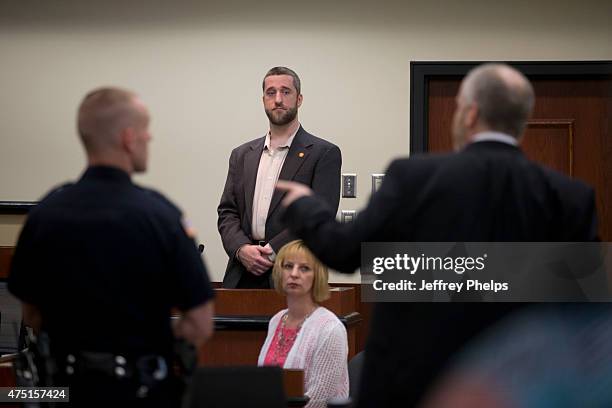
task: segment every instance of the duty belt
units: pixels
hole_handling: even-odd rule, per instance
[[[150,389],[168,377],[168,365],[165,358],[159,355],[144,355],[139,357],[129,358],[119,354],[101,352],[81,351],[73,353],[65,353],[62,357],[56,358],[58,368],[68,378],[83,373],[96,373],[115,378],[119,380],[123,379],[137,381],[139,385],[137,392],[137,396],[142,398],[146,397]]]

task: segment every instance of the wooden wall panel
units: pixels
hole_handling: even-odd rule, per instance
[[[455,99],[459,89],[460,83],[460,79],[453,78],[451,79],[438,79],[429,82],[428,117],[428,127],[429,131],[428,144],[428,152],[434,153],[453,152],[452,137],[452,119],[456,104]]]
[[[10,268],[10,262],[14,251],[14,247],[0,247],[0,280],[6,279],[8,276]]]
[[[521,143],[521,147],[528,158],[569,176],[573,176],[573,145],[574,123],[570,118],[566,120],[529,120],[525,135]]]

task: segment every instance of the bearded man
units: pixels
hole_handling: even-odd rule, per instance
[[[291,180],[307,185],[328,203],[334,213],[338,210],[340,190],[341,151],[336,145],[308,133],[301,125],[298,119],[298,111],[303,101],[299,76],[292,70],[285,67],[274,67],[267,72],[263,80],[263,105],[269,120],[269,130],[266,135],[241,145],[232,151],[225,186],[218,209],[218,227],[225,250],[229,258],[223,282],[223,288],[271,288],[270,274],[275,255],[283,245],[295,238],[280,221],[280,203],[285,193],[274,190],[277,180]]]

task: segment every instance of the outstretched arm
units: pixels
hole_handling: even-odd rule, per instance
[[[334,210],[334,216],[338,208],[340,197],[340,171],[342,162],[341,151],[337,146],[332,145],[321,157],[316,164],[311,184],[312,191],[319,196]],[[279,234],[270,239],[270,244],[275,253],[284,245],[290,241],[296,239],[294,235],[287,229],[283,229]]]
[[[383,183],[379,191],[373,194],[367,207],[361,211],[353,222],[342,224],[335,220],[336,211],[329,207],[325,201],[313,194],[312,190],[301,184],[283,181],[278,181],[277,188],[287,192],[282,204],[287,207],[283,220],[294,234],[305,241],[307,245],[320,260],[329,266],[341,272],[352,273],[360,264],[361,242],[367,242],[386,241],[386,231],[394,228],[393,221],[396,214],[400,211],[408,211],[404,198],[401,179],[402,171],[395,161],[388,169]]]

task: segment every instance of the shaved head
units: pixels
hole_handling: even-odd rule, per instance
[[[467,104],[475,104],[478,108],[480,121],[491,130],[505,133],[518,138],[522,135],[528,118],[533,108],[535,98],[533,89],[530,83],[524,75],[515,69],[505,64],[485,64],[470,71],[462,83],[460,94]]]
[[[146,170],[148,154],[147,145],[151,137],[148,131],[149,117],[148,110],[141,100],[133,92],[118,88],[107,87],[97,89],[87,94],[81,103],[78,111],[77,128],[87,154],[90,165],[101,164],[110,164],[119,166],[129,172],[140,172]]]
[[[138,98],[134,93],[118,88],[99,88],[86,95],[79,108],[78,115],[78,132],[88,154],[96,154],[115,149],[120,142],[119,136],[121,131],[126,128],[139,125],[146,121],[146,116],[139,107]]]

